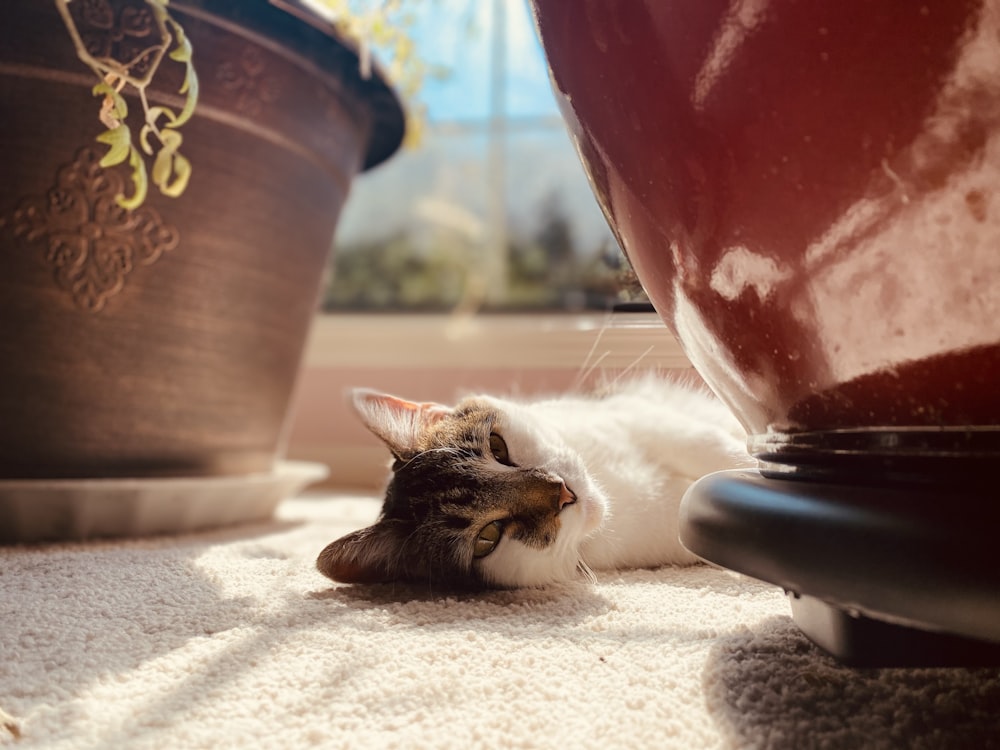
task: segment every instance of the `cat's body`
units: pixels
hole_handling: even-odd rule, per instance
[[[644,567],[695,562],[678,540],[678,508],[683,493],[694,480],[713,471],[751,465],[743,431],[727,409],[706,391],[652,375],[627,381],[596,396],[568,396],[530,402],[481,396],[464,399],[453,409],[436,404],[420,404],[366,391],[355,392],[355,409],[373,432],[384,440],[396,458],[379,522],[330,544],[317,560],[320,570],[337,581],[413,580],[470,586],[530,586],[571,579],[581,570]]]

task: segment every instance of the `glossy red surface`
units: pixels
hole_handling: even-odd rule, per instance
[[[532,0],[560,103],[597,197],[656,308],[679,338],[700,373],[754,434],[893,427],[1000,425],[1000,1],[940,0],[914,1],[828,0]]]

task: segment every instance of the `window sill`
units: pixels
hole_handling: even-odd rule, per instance
[[[634,365],[672,369],[691,367],[679,344],[655,313],[629,313],[605,314],[522,314],[469,316],[422,314],[326,314],[316,318],[306,350],[305,367],[350,367],[402,369],[428,368],[445,369],[470,367],[526,370],[559,368],[582,370],[592,367],[622,370]]]

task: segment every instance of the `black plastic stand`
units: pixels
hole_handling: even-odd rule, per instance
[[[911,666],[932,667],[955,666],[1000,666],[1000,644],[939,632],[935,632],[885,622],[825,603],[816,598],[789,593],[793,621],[815,643],[847,665],[862,667],[896,667]]]
[[[709,561],[783,587],[790,595],[793,618],[807,636],[841,661],[858,666],[893,666],[1000,665],[1000,491],[979,482],[924,485],[905,482],[859,485],[766,476],[757,471],[728,471],[706,476],[690,488],[682,505],[681,540],[690,550]]]

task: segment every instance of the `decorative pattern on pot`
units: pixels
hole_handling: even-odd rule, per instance
[[[123,188],[124,179],[114,171],[101,169],[98,157],[91,148],[82,148],[72,162],[59,170],[54,184],[44,196],[26,198],[15,212],[11,226],[15,235],[41,246],[46,259],[52,266],[56,283],[70,294],[78,306],[90,312],[99,312],[110,298],[122,290],[128,277],[137,266],[153,264],[164,252],[174,249],[179,241],[179,231],[163,221],[155,209],[144,207],[129,212],[115,201]]]
[[[259,116],[266,106],[276,102],[281,91],[281,81],[276,77],[268,74],[265,56],[259,48],[248,44],[236,60],[227,60],[218,68],[216,76],[219,82],[225,90],[235,97],[234,106],[237,111],[249,116]]]
[[[68,4],[67,25],[70,33],[92,59],[83,61],[92,67],[103,67],[122,70],[139,80],[148,83],[169,46],[171,38],[162,21],[155,16],[144,0],[130,0],[115,8],[109,0],[84,0]]]

